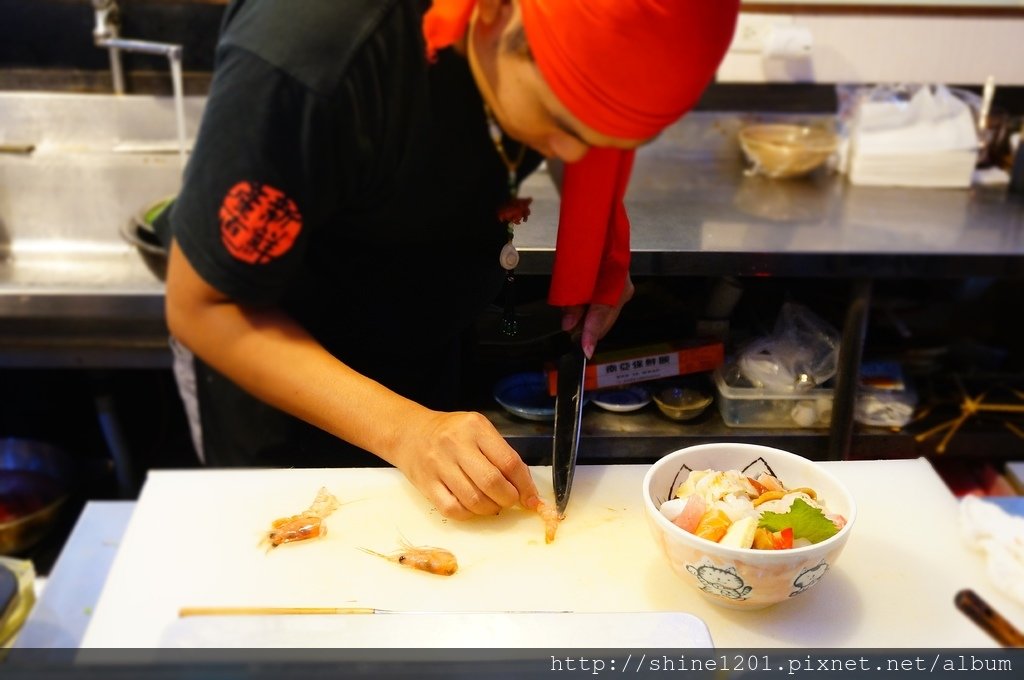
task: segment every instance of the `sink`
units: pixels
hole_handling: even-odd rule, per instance
[[[160,199],[178,193],[183,165],[178,145],[174,102],[169,97],[0,91],[0,275],[0,367],[164,367],[170,364],[163,312],[164,284],[150,254],[141,252],[121,234],[133,217]],[[193,140],[206,98],[186,97],[186,138]]]
[[[161,313],[163,284],[151,262],[121,235],[122,227],[151,203],[178,192],[184,160],[178,149],[174,102],[169,97],[25,92],[0,92],[0,147],[14,152],[0,152],[0,314],[9,317],[66,314],[75,315],[104,303],[129,312]],[[201,97],[186,97],[186,139],[193,139],[206,99]]]

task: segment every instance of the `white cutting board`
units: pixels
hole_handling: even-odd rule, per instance
[[[395,469],[190,470],[150,472],[81,646],[86,647],[161,647],[199,639],[227,646],[240,625],[249,625],[262,646],[269,631],[281,630],[280,645],[294,639],[295,631],[314,624],[306,616],[275,617],[273,622],[244,623],[238,619],[178,619],[179,608],[202,606],[317,607],[368,607],[406,612],[680,612],[681,585],[658,553],[643,517],[640,488],[647,465],[578,467],[567,515],[553,544],[545,544],[543,523],[537,514],[520,509],[468,521],[445,520]],[[273,519],[306,510],[320,487],[325,485],[344,504],[326,520],[327,536],[269,550],[259,542]],[[457,556],[460,570],[450,578],[419,572],[362,552],[360,546],[388,554],[404,539],[413,544],[445,547]],[[700,621],[677,617],[666,623],[690,631],[674,637],[672,647],[709,646],[706,628]],[[559,626],[537,624],[533,642],[543,647],[579,642],[552,638]],[[621,637],[609,631],[600,642],[635,644],[635,627],[623,620]],[[379,614],[363,625],[348,615],[334,617],[334,628],[384,625]],[[550,467],[532,468],[539,488],[550,488]],[[616,625],[614,616],[598,624],[603,630]],[[406,646],[419,646],[413,626]],[[451,646],[465,646],[465,637],[453,636]],[[224,627],[224,641],[216,640],[217,625]],[[458,626],[457,618],[447,617],[445,625]]]
[[[237,471],[233,470],[151,471],[82,643],[86,647],[146,647],[233,644],[238,626],[249,626],[254,640],[282,645],[306,637],[306,645],[355,643],[374,626],[389,626],[384,614],[360,624],[349,616],[311,631],[315,621],[178,620],[177,611],[182,606],[361,606],[417,612],[562,611],[589,613],[628,612],[675,613],[658,632],[679,625],[692,633],[673,646],[701,646],[708,641],[686,613],[705,623],[717,648],[832,647],[991,647],[996,643],[952,605],[957,590],[971,587],[1018,627],[1024,629],[1024,605],[1005,598],[987,575],[982,556],[966,547],[959,536],[957,501],[925,459],[821,463],[847,485],[858,502],[858,516],[849,543],[829,576],[805,596],[759,611],[736,611],[712,605],[672,573],[649,535],[640,503],[640,487],[647,465],[581,466],[567,513],[554,544],[545,545],[541,519],[523,510],[468,522],[444,521],[395,469]],[[327,538],[266,551],[257,544],[272,519],[302,511],[325,484],[345,503],[330,519]],[[461,570],[450,578],[409,571],[359,551],[360,546],[386,551],[404,536],[411,542],[444,546],[457,554]],[[549,634],[565,628],[549,619],[535,627],[542,647],[577,646]],[[622,634],[625,647],[636,622],[611,614],[600,624]],[[399,638],[408,647],[431,644],[429,636],[409,624]],[[532,469],[540,489],[550,489],[550,468]],[[457,625],[458,616],[443,618],[430,614],[439,629]],[[527,620],[519,613],[512,623],[494,616],[493,625],[515,626]],[[452,647],[470,646],[472,637],[453,639]]]
[[[336,648],[340,646],[355,648],[567,648],[647,648],[712,647],[706,624],[691,614],[676,612],[479,613],[393,613],[362,615],[283,615],[277,616],[191,617],[180,619],[166,628],[160,646],[167,648]]]

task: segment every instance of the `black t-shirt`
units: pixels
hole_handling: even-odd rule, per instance
[[[249,304],[280,304],[338,356],[366,351],[367,339],[405,347],[413,336],[427,346],[446,342],[499,292],[502,274],[497,256],[507,236],[495,212],[505,197],[507,174],[490,142],[481,101],[464,58],[445,50],[433,66],[426,63],[421,32],[422,0],[250,0],[234,3],[226,13],[214,78],[194,152],[169,220],[183,252],[205,281],[237,300]]]
[[[405,374],[442,353],[499,292],[503,276],[497,257],[508,236],[495,211],[507,195],[507,173],[490,141],[482,103],[465,58],[445,49],[435,64],[427,64],[420,24],[426,0],[235,0],[225,13],[213,80],[197,141],[169,219],[173,233],[189,262],[208,283],[244,305],[279,305],[345,363],[415,399],[423,396],[405,383]],[[519,178],[541,159],[530,152]]]

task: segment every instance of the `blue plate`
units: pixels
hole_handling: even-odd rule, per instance
[[[647,389],[637,385],[616,389],[604,390],[593,395],[593,402],[604,409],[615,412],[628,412],[638,410],[650,403],[651,397]]]
[[[548,421],[554,420],[556,399],[548,393],[546,374],[542,372],[528,372],[507,376],[496,383],[493,394],[496,401],[510,413],[526,419]]]

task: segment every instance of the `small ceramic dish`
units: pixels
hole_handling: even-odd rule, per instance
[[[620,388],[604,390],[594,393],[592,399],[594,404],[609,411],[616,412],[630,412],[638,410],[650,403],[651,395],[645,387],[638,385],[633,385]]]
[[[661,389],[653,395],[653,400],[662,413],[673,420],[685,421],[695,418],[701,414],[713,401],[713,397],[694,389],[676,386],[669,386]]]
[[[493,395],[496,401],[511,414],[525,419],[541,421],[554,421],[556,399],[548,393],[547,379],[543,372],[526,372],[510,375],[500,380],[495,384]]]

